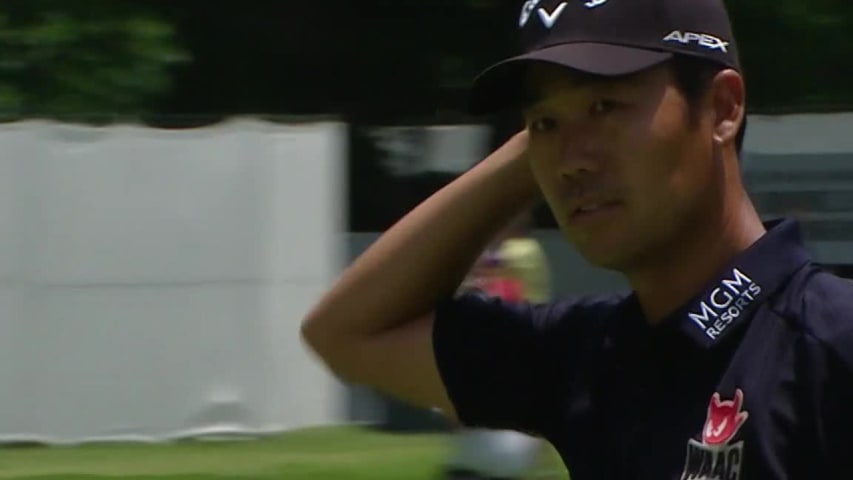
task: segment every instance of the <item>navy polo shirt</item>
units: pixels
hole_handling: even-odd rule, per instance
[[[767,222],[768,232],[738,257],[697,296],[659,325],[650,326],[644,319],[636,298],[630,293],[575,298],[543,305],[514,305],[470,293],[445,301],[437,308],[434,332],[435,355],[443,381],[463,425],[523,431],[546,438],[559,452],[573,480],[602,479],[786,479],[853,478],[853,283],[824,271],[811,261],[802,243],[798,225],[790,219]]]

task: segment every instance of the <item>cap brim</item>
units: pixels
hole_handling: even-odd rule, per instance
[[[570,43],[548,47],[502,61],[486,69],[474,81],[470,98],[470,111],[475,114],[483,114],[517,106],[524,97],[524,67],[537,62],[562,66],[585,73],[604,76],[619,76],[639,72],[672,58],[673,53],[618,45],[595,43]]]

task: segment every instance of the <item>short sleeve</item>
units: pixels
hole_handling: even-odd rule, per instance
[[[540,435],[556,413],[556,407],[566,388],[572,384],[572,366],[579,363],[573,356],[579,351],[572,344],[585,336],[577,327],[584,324],[582,317],[588,315],[574,303],[566,302],[538,305],[509,303],[479,294],[466,294],[442,302],[436,310],[433,340],[437,365],[446,389],[461,423],[470,427],[516,430]]]

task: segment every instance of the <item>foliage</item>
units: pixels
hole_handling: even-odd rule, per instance
[[[4,116],[63,115],[98,113],[139,113],[151,108],[152,101],[169,90],[172,80],[170,68],[188,59],[188,54],[176,45],[174,30],[170,24],[130,3],[105,0],[75,1],[12,0],[0,3],[0,111]]]

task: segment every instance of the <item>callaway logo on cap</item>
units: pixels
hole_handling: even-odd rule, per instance
[[[678,54],[703,58],[740,71],[737,51],[728,14],[722,0],[528,0],[521,5],[518,23],[522,53],[490,67],[475,80],[471,101],[472,110],[476,113],[486,113],[512,104],[520,93],[520,67],[532,61],[546,62],[597,75],[613,76],[634,73],[663,62]]]

